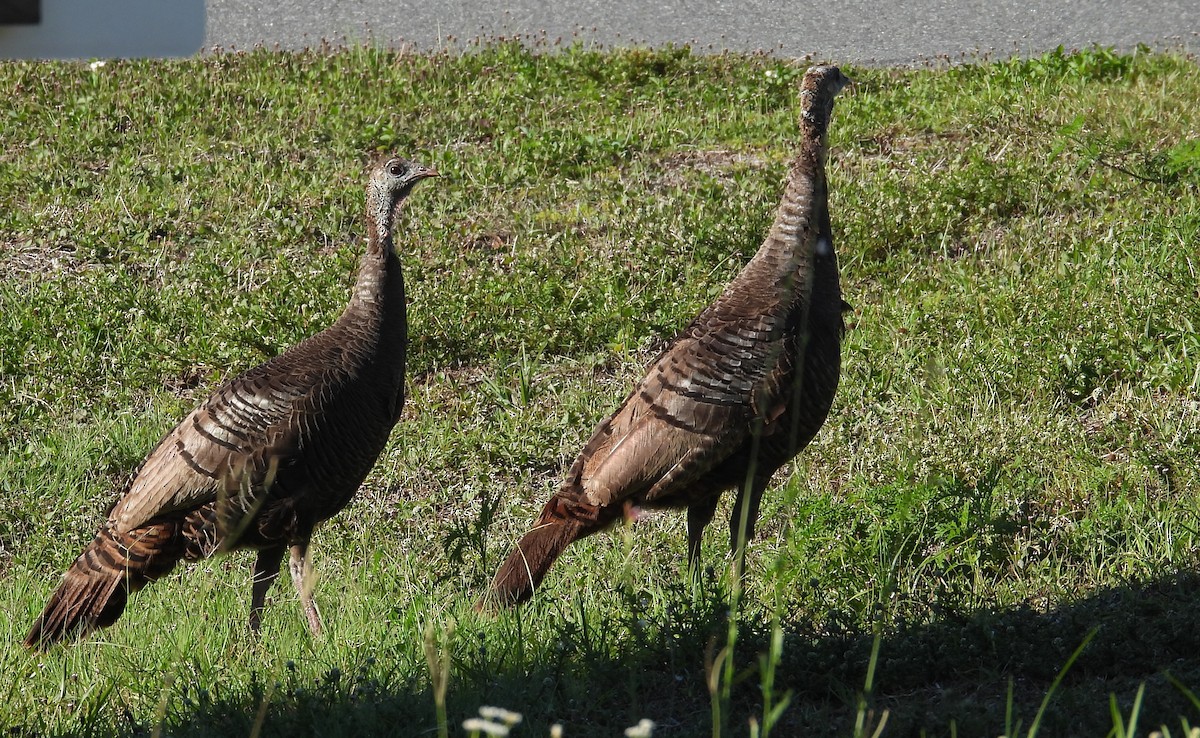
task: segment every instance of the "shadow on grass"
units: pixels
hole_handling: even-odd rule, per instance
[[[1018,722],[1024,735],[1062,666],[1091,631],[1097,631],[1049,702],[1040,735],[1106,735],[1113,726],[1110,693],[1127,719],[1139,685],[1146,684],[1140,724],[1144,730],[1200,722],[1200,712],[1167,678],[1168,672],[1190,688],[1200,688],[1200,634],[1195,615],[1200,605],[1200,574],[1182,573],[1092,593],[1043,612],[1027,606],[942,616],[933,623],[891,626],[882,636],[874,689],[867,702],[876,715],[889,711],[885,736],[949,735],[953,726],[958,735],[1000,735]],[[562,722],[567,736],[622,736],[625,728],[648,716],[659,724],[655,736],[712,736],[704,663],[708,649],[725,641],[724,593],[693,598],[680,587],[653,601],[642,595],[623,595],[623,615],[603,622],[590,621],[581,605],[549,603],[457,633],[447,705],[451,735],[461,735],[460,723],[487,703],[523,712],[526,721],[512,732],[514,736],[546,736],[550,723]],[[388,735],[436,735],[436,721],[426,673],[397,676],[382,656],[308,682],[289,671],[270,685],[257,681],[217,694],[185,690],[166,713],[164,736],[253,735],[261,714],[261,736]],[[784,651],[775,677],[778,691],[791,690],[793,699],[774,735],[852,735],[873,642],[871,633],[784,622]],[[735,660],[741,675],[734,688],[728,735],[746,735],[748,718],[762,715],[760,681],[753,668],[769,644],[771,623],[750,618],[742,626]],[[154,727],[126,723],[127,733],[150,734]],[[543,634],[533,643],[526,630]]]
[[[872,707],[890,711],[887,735],[950,735],[952,721],[960,735],[1000,735],[1020,721],[1024,735],[1061,669],[1094,629],[1095,635],[1081,652],[1049,702],[1040,730],[1041,735],[1106,735],[1114,727],[1109,695],[1114,695],[1127,721],[1140,685],[1146,684],[1139,723],[1146,729],[1165,726],[1178,730],[1182,716],[1195,725],[1200,711],[1168,678],[1168,674],[1193,690],[1200,686],[1200,633],[1194,616],[1200,606],[1200,574],[1175,572],[1152,580],[1099,590],[1043,611],[1030,606],[983,610],[961,615],[944,614],[932,623],[892,628],[882,636]],[[806,727],[805,733],[824,733],[824,725],[803,722],[806,706],[816,714],[829,691],[862,690],[872,643],[870,634],[852,633],[824,637],[793,628],[782,668],[787,684],[797,691],[797,707],[788,718],[792,725]],[[1011,724],[1006,717],[1010,693],[1013,705]]]

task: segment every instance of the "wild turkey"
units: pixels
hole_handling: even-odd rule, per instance
[[[349,304],[334,324],[278,356],[226,382],[163,438],[147,458],[93,541],[74,562],[29,633],[25,645],[42,649],[73,634],[109,625],[122,614],[129,594],[171,571],[180,560],[195,560],[238,547],[257,549],[249,626],[257,632],[267,590],[278,576],[284,552],[290,548],[290,571],[314,636],[322,625],[309,588],[304,584],[307,549],[313,528],[342,509],[350,500],[384,448],[403,406],[407,330],[404,280],[392,233],[402,202],[420,180],[438,175],[433,169],[393,156],[371,167],[367,189],[367,248]]]
[[[761,496],[772,475],[814,437],[829,412],[839,379],[843,305],[829,219],[825,170],[826,132],[836,94],[850,81],[834,66],[809,68],[801,83],[801,140],[775,220],[761,248],[716,301],[697,316],[654,360],[646,375],[614,413],[601,422],[569,470],[563,484],[496,573],[489,596],[503,606],[528,600],[556,558],[569,544],[614,522],[630,506],[687,508],[689,566],[697,565],[703,529],[712,519],[721,492],[734,487],[739,491],[730,521],[730,545],[737,557],[753,533]],[[738,538],[743,506],[747,506],[745,539]]]

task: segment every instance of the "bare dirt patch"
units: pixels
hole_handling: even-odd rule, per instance
[[[78,259],[75,246],[63,243],[39,243],[20,240],[0,241],[0,275],[7,278],[40,276],[55,273],[71,273],[84,271],[89,265]]]
[[[688,181],[690,174],[697,173],[707,175],[727,185],[735,183],[734,172],[746,168],[758,170],[764,169],[770,164],[770,160],[762,152],[738,150],[716,149],[705,150],[678,151],[661,158],[651,168],[658,171],[656,184],[663,188],[672,188],[684,186]]]

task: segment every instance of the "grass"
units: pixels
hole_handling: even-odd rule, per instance
[[[167,62],[0,63],[0,70],[0,314],[0,722],[14,735],[452,735],[485,704],[523,713],[512,735],[618,736],[647,717],[663,737],[726,734],[781,735],[1124,735],[1154,727],[1178,736],[1200,721],[1198,514],[1200,507],[1200,131],[1200,69],[1193,60],[1165,54],[1090,52],[920,70],[848,69],[859,84],[839,101],[831,131],[831,209],[851,318],[839,396],[825,428],[765,497],[725,682],[709,680],[729,629],[725,524],[714,524],[706,540],[703,588],[688,583],[682,515],[661,515],[578,543],[560,560],[531,607],[490,619],[469,609],[501,557],[531,519],[595,423],[618,402],[654,351],[717,293],[755,249],[770,219],[795,133],[799,63],[767,57],[636,50],[544,49],[503,41],[456,54],[416,55],[364,48],[295,54],[262,51]],[[362,164],[378,150],[400,150],[446,174],[410,198],[401,239],[410,297],[411,368],[406,416],[353,506],[318,531],[313,549],[326,636],[310,640],[293,592],[275,588],[260,641],[246,635],[251,558],[241,553],[185,567],[136,596],[119,624],[74,646],[30,655],[18,643],[49,592],[152,443],[215,384],[331,322],[345,302],[363,237]]]

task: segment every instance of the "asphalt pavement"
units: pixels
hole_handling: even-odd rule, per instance
[[[639,2],[635,0],[435,0],[427,3],[401,0],[207,0],[206,48],[248,49],[260,44],[292,49],[319,45],[323,40],[338,44],[360,41],[423,50],[463,46],[473,38],[515,37],[578,40],[601,46],[688,44],[701,51],[768,51],[781,56],[864,64],[903,65],[946,56],[955,61],[985,53],[995,56],[1040,54],[1060,46],[1070,49],[1101,45],[1128,51],[1140,45],[1200,53],[1200,0],[1162,0],[1158,2],[1059,0],[1026,3],[1009,0],[910,0],[906,2],[876,3],[855,0],[820,3],[809,0],[687,0]]]

